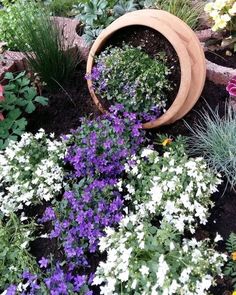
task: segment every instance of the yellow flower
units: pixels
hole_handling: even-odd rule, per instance
[[[213,6],[214,6],[214,8],[218,10],[222,10],[225,6],[226,4],[226,0],[216,0]]]
[[[166,138],[162,143],[162,144],[165,148],[165,146],[171,144],[172,141],[174,141],[170,138]]]
[[[232,295],[236,295],[236,291],[235,290],[232,294]]]
[[[234,260],[235,262],[236,258],[236,252],[232,252],[231,254],[232,258],[232,260]],[[235,292],[236,292],[236,291],[235,290]],[[236,295],[236,294],[235,293],[235,295]]]
[[[208,13],[212,11],[213,9],[213,2],[209,2],[211,3],[207,3],[204,8],[204,11]]]
[[[225,14],[221,16],[221,19],[224,21],[229,22],[231,20],[231,16],[230,18],[229,14]]]
[[[236,2],[235,2],[232,7],[232,8],[228,10],[229,14],[233,16],[236,15]]]

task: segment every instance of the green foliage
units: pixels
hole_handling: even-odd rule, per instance
[[[141,49],[126,45],[121,48],[116,47],[107,49],[96,59],[97,67],[94,67],[93,72],[100,72],[98,77],[92,73],[92,78],[96,93],[102,98],[123,104],[127,110],[133,112],[148,113],[151,109],[153,107],[165,108],[167,100],[166,96],[166,92],[171,89],[170,83],[168,80],[168,76],[170,72],[166,65],[166,58],[160,56],[155,59],[152,58]]]
[[[44,4],[48,6],[48,8],[53,15],[58,16],[71,16],[71,12],[73,8],[73,6],[79,1],[75,0],[47,0],[43,2],[45,3]]]
[[[110,8],[111,10],[110,3],[106,0],[94,0],[92,1],[88,1],[79,3],[76,7],[75,5],[74,13],[78,15],[76,16],[83,22],[84,26],[84,39],[89,45],[100,33],[100,32],[114,20],[114,18],[111,14]]]
[[[190,0],[168,0],[170,1],[162,0],[157,0],[155,6],[160,9],[165,10],[173,14],[178,17],[186,23],[193,29],[197,29],[198,23],[199,16],[203,9],[203,7],[201,3],[197,4],[194,5]]]
[[[36,104],[47,105],[48,103],[48,99],[41,96],[37,96],[37,92],[35,87],[31,86],[30,79],[26,76],[25,72],[20,72],[16,77],[11,73],[9,72],[5,74],[5,79],[8,80],[8,84],[4,88],[4,99],[0,103],[0,113],[3,113],[4,119],[0,123],[0,149],[5,148],[8,144],[10,140],[17,140],[20,135],[24,132],[27,124],[27,121],[23,113],[25,112],[31,114],[36,108]]]
[[[228,261],[224,270],[224,274],[232,278],[232,283],[234,288],[236,288],[236,235],[235,233],[231,233],[227,241],[226,242],[226,248],[229,253],[230,253],[231,257]]]
[[[128,12],[133,11],[137,9],[142,7],[142,5],[140,6],[137,0],[94,0],[80,1],[80,3],[75,6],[74,12],[77,16],[83,22],[84,26],[84,32],[83,36],[85,41],[89,44],[93,42],[104,28],[105,28],[113,21],[118,17]]]
[[[23,38],[23,32],[19,26],[19,22],[25,15],[32,20],[37,17],[38,11],[35,11],[33,6],[25,0],[17,1],[12,4],[7,0],[3,2],[4,8],[0,10],[0,40],[6,42],[9,49],[14,50],[21,50],[23,51],[28,49],[28,48],[25,42],[20,48],[18,42]],[[35,26],[30,29],[33,30],[37,28]]]
[[[1,216],[0,219],[0,241],[1,239],[0,248],[0,289],[5,289],[11,284],[17,284],[22,281],[21,274],[27,269],[32,272],[36,272],[38,268],[35,260],[29,253],[29,242],[33,239],[32,235],[36,228],[36,226],[33,222],[27,223],[23,223],[15,214],[11,214],[6,222]]]
[[[130,0],[128,1],[124,0],[120,0],[114,7],[113,9],[114,15],[116,18],[125,14],[125,13],[134,11],[138,9],[138,5],[135,0]]]
[[[192,137],[189,141],[189,149],[192,154],[198,154],[203,156],[211,167],[225,176],[232,187],[236,185],[236,136],[235,138],[236,130],[236,119],[235,112],[230,105],[226,106],[224,117],[222,119],[219,113],[218,109],[214,111],[209,107],[205,110],[200,113],[200,121],[193,127],[189,126],[186,122],[187,127],[189,128],[192,133]]]
[[[65,39],[64,34],[63,27],[59,27],[50,17],[50,13],[40,5],[32,1],[27,3],[27,9],[34,11],[33,17],[25,11],[25,4],[24,0],[18,0],[16,7],[17,11],[15,11],[14,18],[14,22],[21,33],[19,38],[15,38],[15,32],[13,31],[7,32],[15,42],[17,48],[21,50],[27,48],[26,56],[33,71],[39,74],[43,81],[47,83],[48,87],[52,88],[61,84],[66,83],[68,79],[72,76],[78,63],[79,53],[68,49],[73,45],[68,43],[68,40]]]

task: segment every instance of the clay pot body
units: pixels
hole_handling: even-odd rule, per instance
[[[149,122],[143,124],[143,127],[148,129],[172,123],[181,118],[192,108],[197,101],[202,91],[204,85],[206,73],[205,60],[204,53],[199,41],[194,32],[182,21],[168,12],[152,9],[146,9],[129,13],[119,18],[115,21],[103,31],[94,43],[89,54],[87,64],[87,73],[91,74],[92,69],[94,62],[94,57],[100,53],[105,46],[108,39],[116,32],[122,28],[135,25],[145,26],[154,29],[163,35],[172,45],[178,55],[181,71],[181,78],[179,90],[174,101],[168,110],[159,118],[153,121]],[[87,81],[90,93],[97,107],[103,112],[105,111],[94,91],[92,87],[92,80]]]

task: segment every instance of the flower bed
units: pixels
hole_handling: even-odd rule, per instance
[[[109,109],[109,113],[99,116],[91,102],[85,79],[85,63],[77,65],[74,78],[62,87],[53,89],[45,88],[37,79],[31,83],[22,73],[19,77],[12,75],[9,83],[0,88],[0,109],[4,102],[13,100],[28,124],[24,126],[26,133],[15,131],[18,137],[7,143],[0,152],[0,240],[1,244],[0,267],[0,293],[5,295],[78,294],[82,295],[103,294],[178,295],[217,295],[233,291],[236,286],[227,277],[235,278],[236,240],[235,233],[235,217],[236,199],[234,187],[235,171],[235,113],[230,109],[225,113],[225,104],[230,94],[234,96],[234,80],[230,81],[226,91],[225,87],[206,81],[202,97],[193,110],[185,118],[186,122],[180,121],[152,132],[143,131],[139,115],[119,103]],[[41,87],[45,97],[35,100],[37,84]],[[43,99],[41,105],[32,106],[27,95],[36,103]],[[1,110],[0,121],[4,122],[7,112]],[[112,42],[122,48],[119,38],[114,38]],[[132,42],[140,42],[140,34],[133,37]],[[172,74],[180,69],[173,64]],[[25,114],[24,107],[35,112]],[[218,105],[218,113],[211,111]],[[148,89],[141,89],[142,96]],[[229,238],[228,243],[220,240]]]

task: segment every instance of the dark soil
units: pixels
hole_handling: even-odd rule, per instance
[[[207,51],[205,54],[206,58],[210,61],[222,66],[234,68],[236,68],[236,53],[233,53],[232,51],[232,56],[230,56],[226,55],[226,50],[218,50],[216,51]]]
[[[176,96],[180,85],[181,73],[179,61],[177,54],[175,50],[169,41],[161,34],[153,29],[143,26],[129,26],[114,33],[109,39],[105,46],[101,51],[110,46],[115,47],[122,47],[124,43],[130,45],[134,47],[139,47],[151,57],[156,59],[160,53],[165,53],[167,60],[166,66],[173,71],[168,77],[169,81],[172,83],[173,89],[167,93],[166,92],[168,101],[167,106],[168,107],[171,105]],[[103,103],[106,105],[106,102]]]
[[[53,92],[45,91],[41,94],[49,98],[49,104],[46,106],[39,106],[35,112],[31,115],[26,116],[28,121],[27,131],[35,133],[41,128],[42,128],[48,133],[54,132],[56,136],[63,134],[68,134],[71,129],[75,129],[80,125],[80,121],[81,117],[86,116],[97,116],[99,113],[94,104],[90,96],[85,78],[84,77],[86,73],[86,66],[85,61],[79,64],[76,74],[67,86],[63,87],[65,88],[57,89]]]

